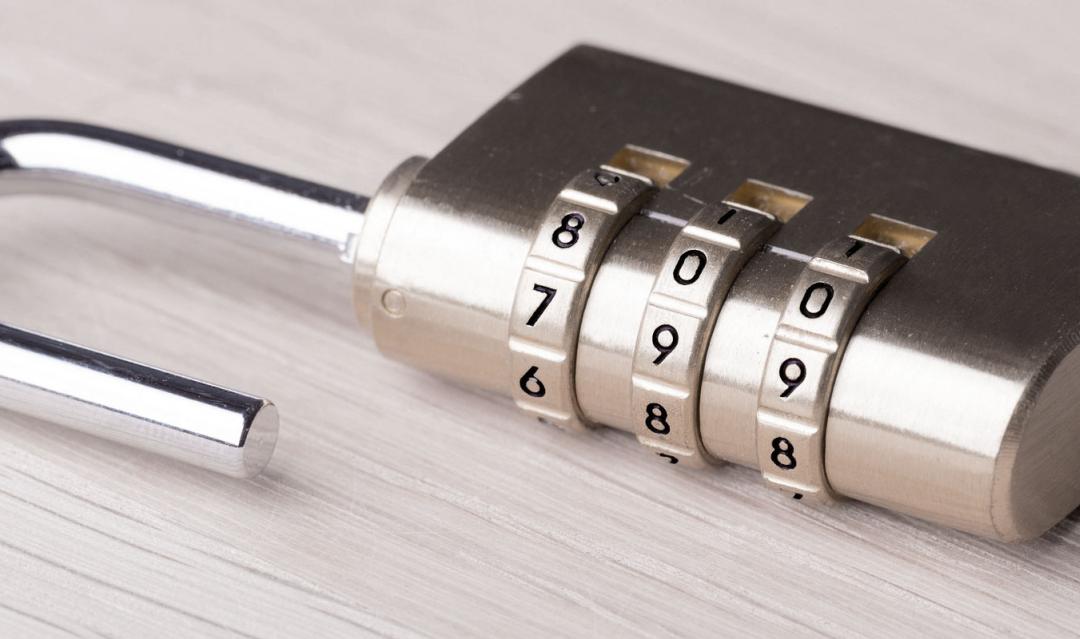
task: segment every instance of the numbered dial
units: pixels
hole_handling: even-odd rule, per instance
[[[796,283],[771,343],[758,400],[756,439],[759,465],[767,482],[799,499],[830,501],[835,499],[827,480],[824,462],[825,428],[833,385],[845,346],[861,314],[876,291],[906,260],[899,250],[852,236],[830,243],[811,260]]]
[[[707,464],[708,458],[700,440],[698,412],[702,368],[707,344],[720,307],[738,273],[749,259],[782,224],[770,216],[726,205],[703,207],[674,239],[662,268],[654,283],[639,331],[633,365],[632,413],[638,418],[637,435],[640,442],[667,463],[699,467]]]
[[[509,345],[515,377],[512,392],[518,407],[564,429],[579,430],[586,427],[575,398],[573,374],[580,321],[593,277],[609,245],[618,231],[639,209],[643,201],[654,189],[650,180],[605,166],[579,175],[566,186],[548,209],[525,263],[512,308]]]

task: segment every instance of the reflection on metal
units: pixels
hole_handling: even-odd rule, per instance
[[[117,131],[75,123],[27,120],[0,122],[0,194],[67,195],[142,209],[159,205],[246,225],[282,238],[302,240],[319,248],[333,260],[351,261],[350,248],[361,228],[366,198],[181,147]],[[0,406],[235,477],[257,475],[271,458],[279,426],[276,409],[271,402],[18,329],[0,325]]]
[[[433,158],[406,160],[383,182],[362,225],[365,198],[138,137],[79,125],[36,122],[0,123],[0,190],[84,194],[98,199],[171,204],[303,240],[334,260],[351,259],[355,310],[383,354],[463,383],[511,395],[534,416],[569,427],[603,424],[636,434],[671,469],[726,461],[752,467],[801,503],[852,497],[996,539],[1017,540],[1040,534],[1080,505],[1080,427],[1080,300],[1075,290],[1078,179],[593,48],[578,46],[517,88],[532,99],[501,101]],[[275,422],[269,403],[13,329],[0,342],[0,404],[233,474],[253,473],[267,457]],[[620,147],[606,168],[584,171]]]

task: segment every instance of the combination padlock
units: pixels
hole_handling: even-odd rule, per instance
[[[633,433],[651,458],[676,470],[727,462],[758,468],[767,483],[805,503],[854,498],[991,538],[1016,540],[1039,535],[1080,504],[1080,476],[1072,460],[1080,446],[1080,295],[1078,178],[598,49],[581,46],[569,51],[511,92],[432,159],[407,159],[367,198],[124,133],[71,123],[17,121],[0,124],[0,190],[56,192],[142,205],[151,201],[220,216],[321,246],[350,270],[357,314],[385,355],[453,379],[507,395],[527,414],[569,432],[604,425]],[[269,460],[278,424],[272,403],[23,331],[0,327],[0,398],[5,406],[233,475],[256,474]]]

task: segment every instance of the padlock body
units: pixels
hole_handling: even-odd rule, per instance
[[[700,440],[711,458],[759,468],[759,413],[769,354],[782,315],[811,257],[873,213],[931,229],[937,236],[879,287],[849,334],[831,387],[823,436],[824,475],[833,492],[988,537],[1015,541],[1042,533],[1080,504],[1080,476],[1073,458],[1080,447],[1080,358],[1074,350],[1080,338],[1080,262],[1072,258],[1080,239],[1079,178],[594,48],[579,47],[563,55],[504,98],[435,157],[374,199],[383,212],[360,236],[367,253],[358,263],[357,308],[384,354],[470,385],[510,395],[524,372],[515,369],[508,341],[523,269],[553,201],[577,173],[601,165],[629,143],[686,159],[690,165],[619,230],[601,256],[577,330],[572,382],[580,412],[588,422],[639,433],[644,416],[634,412],[632,375],[643,315],[669,248],[690,215],[675,201],[721,202],[749,178],[793,189],[813,198],[742,268],[721,305],[704,352],[699,408]]]

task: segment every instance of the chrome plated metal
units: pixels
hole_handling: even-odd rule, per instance
[[[351,262],[355,240],[362,226],[365,197],[128,133],[78,123],[37,120],[0,121],[0,194],[66,195],[143,210],[155,204],[237,223],[310,245],[335,262]],[[270,401],[233,391],[0,324],[0,406],[235,477],[256,475],[268,463],[276,441],[279,416]]]
[[[174,205],[188,212],[196,212],[248,225],[273,234],[314,243],[341,260],[352,264],[351,245],[361,228],[368,198],[179,146],[123,132],[79,123],[42,120],[0,121],[0,194],[22,193],[67,195],[107,203],[143,207],[149,202]]]
[[[250,477],[261,471],[271,457],[278,430],[278,417],[275,406],[265,399],[253,397],[22,330],[0,325],[0,406],[100,437],[235,477]]]

